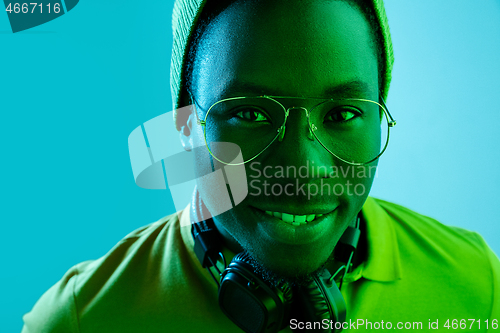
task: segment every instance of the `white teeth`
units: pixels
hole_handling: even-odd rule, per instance
[[[282,213],[282,217],[281,219],[286,222],[291,223],[295,222],[294,221],[294,215],[289,214],[285,213]]]
[[[298,215],[294,216],[294,222],[305,223],[306,221],[306,215]]]
[[[318,214],[300,215],[296,215],[285,213],[279,212],[265,211],[266,214],[272,216],[276,217],[280,219],[285,222],[295,226],[299,226],[305,224],[314,220],[324,215],[322,214]]]

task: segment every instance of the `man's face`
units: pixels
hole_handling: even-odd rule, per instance
[[[359,10],[341,1],[262,1],[258,4],[238,3],[229,7],[213,21],[204,34],[194,62],[192,92],[200,106],[206,110],[214,103],[227,97],[268,95],[331,98],[362,98],[378,101],[378,68],[368,24]],[[288,118],[284,139],[280,142],[276,141],[252,162],[245,164],[249,186],[249,196],[233,209],[213,218],[217,227],[226,240],[238,243],[266,268],[283,277],[303,276],[317,270],[329,257],[343,232],[361,209],[370,189],[374,174],[374,164],[365,168],[365,173],[360,173],[361,168],[342,163],[321,146],[317,140],[310,140],[306,112],[293,109]],[[278,217],[267,215],[265,211],[298,215],[315,215],[314,220],[298,227],[284,221]],[[299,106],[309,108],[317,104],[315,100],[289,101],[285,99],[281,101],[286,107]],[[197,146],[203,143],[202,126],[193,125],[191,136]],[[291,173],[274,176],[278,170],[298,170],[302,167],[302,176]],[[198,186],[203,198],[210,198],[210,189]],[[209,210],[216,205],[215,198],[204,202]],[[311,196],[311,191],[322,188],[326,191]],[[287,193],[277,194],[280,186],[283,190],[289,184]],[[327,193],[326,186],[337,191]],[[310,168],[306,177],[304,170],[305,166]]]

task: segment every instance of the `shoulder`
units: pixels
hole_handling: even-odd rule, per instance
[[[74,288],[75,278],[79,271],[75,266],[66,272],[62,279],[45,292],[35,305],[32,310],[23,316],[24,324],[22,333],[48,332],[53,333],[79,332],[78,326],[78,322],[74,299]]]
[[[476,304],[494,304],[499,303],[492,298],[500,292],[500,261],[484,240],[478,233],[457,227],[445,225],[434,219],[397,204],[378,199],[370,198],[367,204],[371,216],[384,219],[394,233],[396,240],[396,245],[404,279],[416,279],[420,285],[423,279],[432,281],[431,285],[441,288],[443,292],[449,288],[448,295],[455,293],[466,295],[470,298],[477,297]],[[493,310],[500,316],[500,307]]]
[[[366,219],[369,238],[368,244],[374,267],[369,273],[375,278],[384,275],[378,271],[393,267],[397,277],[392,284],[393,298],[403,306],[407,299],[416,304],[421,304],[422,308],[416,307],[422,317],[427,314],[424,309],[432,309],[434,317],[448,318],[452,315],[457,316],[476,315],[484,319],[500,317],[500,305],[495,296],[500,292],[500,262],[495,254],[478,233],[460,228],[445,225],[434,219],[397,204],[378,199],[368,198],[362,210]]]
[[[178,214],[173,214],[163,218],[158,221],[142,227],[135,230],[119,241],[109,252],[99,259],[86,261],[76,265],[67,271],[63,278],[43,294],[31,311],[23,317],[25,324],[22,333],[35,332],[80,332],[79,323],[82,309],[88,306],[95,298],[105,297],[113,285],[133,279],[133,272],[142,270],[150,263],[155,261],[157,257],[165,255],[165,247],[179,246],[174,243],[181,242],[178,219]]]
[[[96,260],[87,261],[74,266],[78,273],[78,280],[75,287],[80,297],[80,291],[85,285],[87,293],[94,285],[99,289],[97,281],[105,283],[111,279],[115,280],[120,278],[127,277],[130,271],[143,269],[145,265],[151,262],[161,262],[161,258],[171,251],[180,249],[179,243],[182,243],[178,215],[177,213],[164,217],[156,222],[146,225],[131,232],[122,239],[107,253],[102,257]],[[95,292],[99,292],[96,288]]]
[[[429,216],[423,215],[403,206],[379,199],[371,198],[389,217],[398,236],[398,240],[400,244],[407,242],[419,247],[422,251],[436,251],[442,254],[449,251],[456,252],[458,248],[464,251],[465,258],[477,256],[484,257],[485,252],[491,251],[483,239],[478,233],[461,228],[443,224]]]

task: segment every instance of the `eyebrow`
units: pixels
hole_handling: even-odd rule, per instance
[[[358,80],[353,80],[355,81],[351,81],[337,85],[333,87],[328,88],[325,92],[325,96],[342,97],[354,97],[367,96],[372,90],[367,82]]]
[[[368,96],[372,90],[367,82],[359,80],[354,80],[335,85],[328,88],[323,91],[322,96],[302,96],[305,97],[331,98],[348,97],[355,97]],[[274,88],[249,82],[245,82],[234,80],[224,87],[221,95],[226,95],[224,96],[243,94],[267,95],[282,96],[287,95]]]
[[[245,94],[249,93],[257,95],[274,94],[273,90],[268,87],[256,84],[249,82],[244,82],[237,80],[232,80],[225,86],[221,94],[222,95],[231,95],[241,93]]]

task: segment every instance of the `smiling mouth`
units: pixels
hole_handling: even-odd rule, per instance
[[[324,215],[325,214],[317,214],[299,215],[295,215],[282,212],[265,211],[265,214],[276,217],[282,221],[294,226],[296,226],[305,225]]]
[[[327,235],[334,230],[336,223],[336,214],[338,206],[334,208],[319,205],[306,207],[297,205],[290,207],[288,212],[269,210],[266,209],[272,209],[281,210],[281,207],[270,207],[270,205],[263,204],[264,207],[258,208],[254,206],[250,206],[256,215],[257,224],[256,225],[258,231],[274,242],[296,246],[314,243],[319,239]]]

